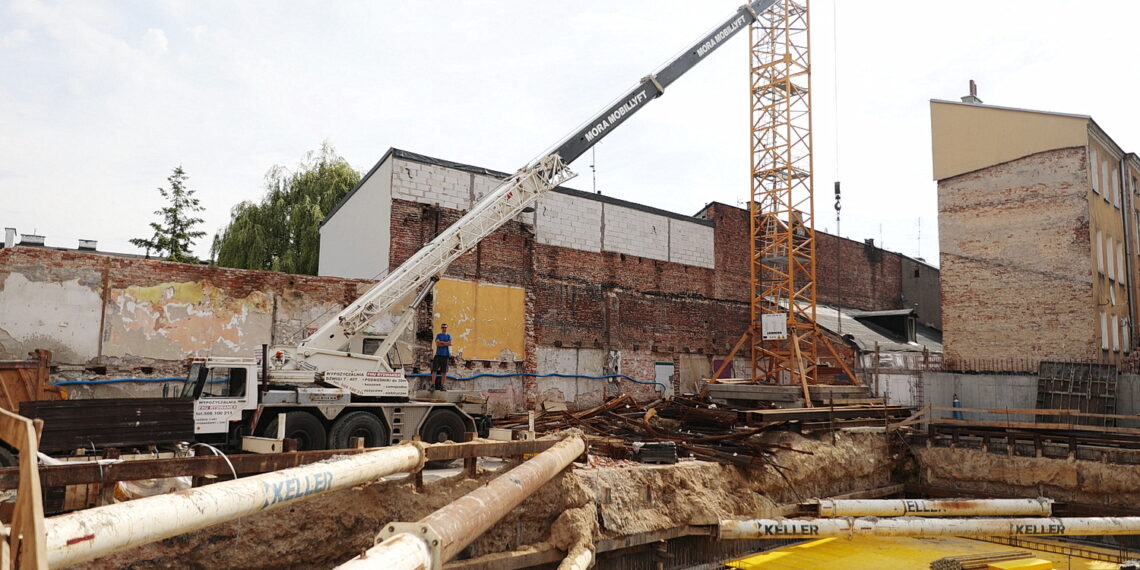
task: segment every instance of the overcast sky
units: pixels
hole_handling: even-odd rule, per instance
[[[235,203],[262,197],[264,174],[275,164],[291,167],[327,140],[358,170],[367,172],[389,147],[508,172],[523,166],[738,8],[742,0],[663,1],[295,2],[9,0],[0,2],[0,225],[45,236],[49,246],[76,247],[78,239],[97,239],[101,251],[138,252],[127,240],[150,235],[155,210],[165,205],[156,189],[181,164],[206,211],[196,254],[207,258],[210,239],[226,222]],[[929,99],[959,100],[973,78],[986,104],[1090,115],[1127,151],[1138,151],[1140,124],[1134,23],[1140,20],[1140,3],[1128,1],[961,0],[953,2],[814,0],[812,7],[813,103],[817,229],[837,230],[831,197],[833,180],[843,181],[842,235],[858,240],[872,238],[891,250],[937,262],[937,205],[930,158]],[[589,152],[571,166],[580,176],[566,185],[689,215],[711,201],[742,205],[749,193],[748,41],[742,33],[597,146],[595,187]]]

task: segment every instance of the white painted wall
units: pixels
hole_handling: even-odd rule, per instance
[[[387,267],[391,236],[390,228],[391,200],[398,199],[463,211],[503,184],[500,178],[437,165],[431,165],[393,156],[384,162],[322,228],[320,275],[360,278],[377,278]],[[714,268],[714,228],[696,220],[690,221],[605,202],[585,196],[554,191],[545,193],[536,200],[534,213],[520,214],[515,220],[534,226],[537,243],[594,252],[609,251],[708,268]]]
[[[602,202],[556,192],[548,192],[537,199],[535,225],[537,242],[547,245],[597,252],[602,251]]]
[[[669,233],[669,218],[629,208],[605,204],[604,213],[603,248],[606,250],[659,260],[668,261]]]
[[[30,281],[22,273],[9,273],[0,290],[0,343],[6,358],[23,359],[32,349],[43,348],[52,350],[55,362],[84,362],[98,355],[102,304],[99,292],[82,284],[76,279],[60,282],[46,282]]]
[[[320,256],[318,274],[322,276],[374,279],[387,274],[389,261],[391,236],[392,172],[394,162],[390,159],[379,166],[363,184],[320,229]]]

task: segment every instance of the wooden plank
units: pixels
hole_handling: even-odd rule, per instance
[[[950,425],[956,425],[982,427],[1011,428],[1021,430],[1047,430],[1070,431],[1083,431],[1099,433],[1107,433],[1123,435],[1140,435],[1140,428],[1129,428],[1094,426],[1075,424],[1041,423],[1025,422],[959,420],[943,418],[928,420],[931,424]]]
[[[1140,416],[1132,415],[1110,414],[1083,412],[1077,410],[1055,409],[992,409],[970,408],[943,406],[927,406],[933,410],[987,413],[996,415],[1009,414],[1055,416],[1066,416],[1099,418],[1120,419],[1136,421]]]
[[[21,458],[19,467],[13,469],[21,474],[10,533],[7,538],[7,551],[11,557],[11,561],[20,568],[48,569],[42,489],[36,470],[36,430],[32,421],[6,410],[0,410],[0,439],[17,449]]]
[[[240,476],[280,470],[316,462],[338,456],[373,451],[380,448],[352,449],[312,451],[270,454],[232,454],[227,457],[214,456],[128,461],[100,466],[94,463],[42,466],[38,470],[43,487],[53,487],[114,481],[124,481],[178,476],[220,476],[223,480],[232,477],[230,463]],[[556,444],[558,440],[534,440],[490,443],[477,442],[428,446],[425,451],[426,460],[448,460],[475,457],[515,457],[544,451]],[[0,468],[0,489],[18,488],[20,473],[18,468]]]

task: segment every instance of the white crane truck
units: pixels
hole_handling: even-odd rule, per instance
[[[415,317],[416,308],[448,265],[534,202],[538,196],[575,176],[566,166],[663,92],[671,83],[757,19],[776,0],[759,0],[746,4],[655,73],[647,77],[545,155],[520,170],[475,205],[469,212],[296,346],[275,346],[264,352],[260,368],[255,359],[210,357],[193,362],[181,397],[193,403],[193,437],[200,441],[237,445],[242,435],[277,435],[279,418],[285,417],[284,437],[297,440],[299,449],[345,448],[352,437],[363,437],[367,446],[383,446],[419,436],[426,441],[460,440],[463,432],[476,431],[483,416],[479,405],[468,404],[462,393],[447,392],[449,400],[414,398],[402,369],[389,363],[388,354]],[[414,297],[373,355],[349,351],[350,342],[376,319]]]

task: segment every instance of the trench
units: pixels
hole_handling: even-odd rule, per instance
[[[1140,479],[1140,466],[1111,462],[1109,455],[1097,458],[1021,456],[1004,448],[972,448],[969,442],[931,441],[878,428],[855,428],[809,436],[783,431],[761,433],[766,443],[780,446],[763,468],[749,468],[688,459],[672,465],[648,465],[602,458],[565,470],[473,542],[448,568],[555,568],[573,547],[592,544],[596,551],[596,568],[649,569],[687,568],[715,563],[791,543],[787,540],[718,541],[707,531],[724,518],[776,518],[795,515],[796,505],[810,499],[887,491],[892,496],[960,496],[1025,498],[1044,496],[1058,500],[1060,508],[1082,516],[1140,512],[1140,494],[1133,482]],[[491,480],[503,471],[479,470],[473,478],[459,475],[427,483],[419,493],[410,478],[388,480],[341,491],[101,558],[76,568],[332,568],[371,546],[378,531],[389,521],[415,521]]]

